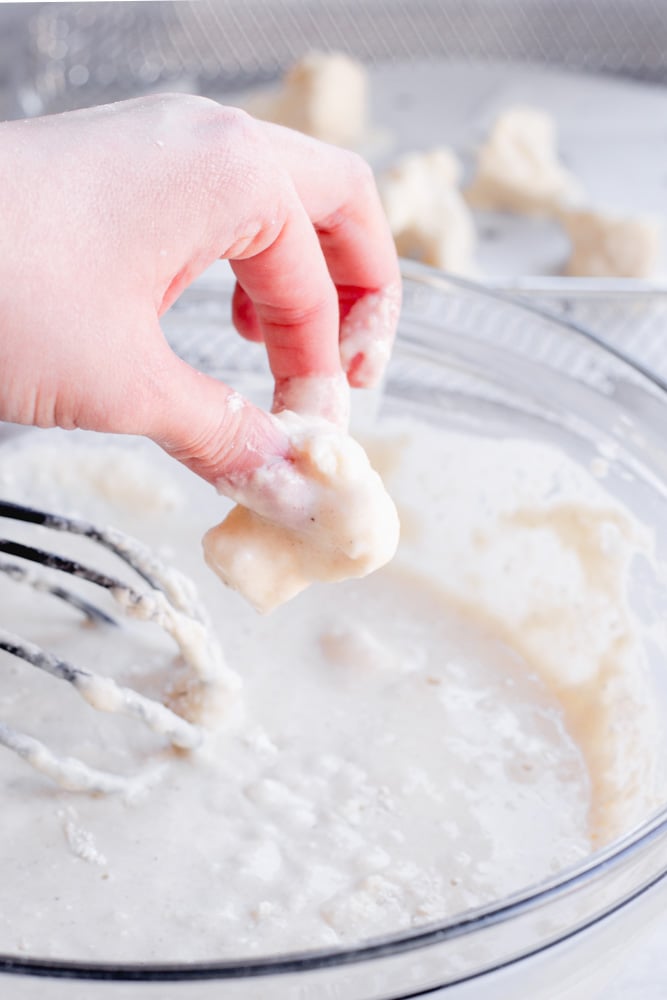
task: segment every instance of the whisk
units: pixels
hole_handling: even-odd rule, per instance
[[[109,592],[119,610],[128,617],[154,622],[173,638],[190,673],[200,701],[230,694],[239,686],[239,678],[226,666],[192,582],[180,572],[163,564],[146,546],[115,528],[101,528],[81,519],[62,516],[10,502],[0,501],[0,517],[83,537],[115,554],[143,583],[134,586],[73,559],[14,540],[0,538],[0,552],[14,558],[11,562],[0,558],[0,571],[14,581],[48,594],[75,608],[91,623],[104,626],[117,625],[117,621],[92,602],[64,586],[34,565],[78,578]],[[190,751],[202,743],[203,727],[156,700],[74,664],[4,629],[0,629],[0,648],[68,684],[93,708],[135,717],[175,747]],[[141,784],[140,779],[93,768],[77,758],[56,756],[43,742],[0,721],[0,743],[23,758],[28,764],[68,790],[95,793],[130,793]]]

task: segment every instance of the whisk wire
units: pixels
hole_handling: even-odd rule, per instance
[[[116,619],[79,595],[51,581],[46,576],[17,563],[0,561],[0,571],[15,582],[26,584],[38,591],[50,594],[68,604],[84,615],[92,623],[110,626],[118,626]]]
[[[185,663],[193,669],[195,684],[208,689],[209,695],[223,688],[232,692],[238,685],[238,678],[224,664],[219,647],[208,629],[207,617],[189,580],[174,570],[164,566],[145,546],[114,528],[103,528],[76,518],[66,517],[7,501],[0,501],[0,517],[81,536],[110,550],[150,586],[147,592],[72,558],[8,538],[0,539],[0,552],[43,568],[45,575],[18,563],[0,561],[0,572],[16,582],[24,583],[67,602],[96,624],[117,625],[115,619],[84,598],[47,578],[51,571],[67,574],[107,591],[118,606],[127,616],[157,624],[175,640]],[[156,700],[98,674],[75,665],[9,631],[0,628],[0,649],[71,685],[86,702],[97,710],[133,716],[177,748],[192,750],[202,743],[203,729]],[[104,793],[132,791],[138,780],[98,770],[74,758],[57,756],[39,740],[0,722],[0,744],[15,752],[36,769],[69,790]]]

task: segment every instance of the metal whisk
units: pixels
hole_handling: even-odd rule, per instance
[[[0,552],[14,558],[11,562],[0,558],[0,571],[15,581],[51,595],[77,609],[93,624],[117,625],[116,620],[93,603],[59,583],[34,565],[74,576],[107,591],[125,616],[156,623],[175,640],[185,664],[190,668],[200,699],[219,697],[220,691],[230,693],[239,686],[238,677],[225,666],[220,649],[210,630],[208,620],[191,581],[181,573],[162,564],[146,546],[116,529],[99,527],[79,519],[65,517],[0,500],[0,516],[80,536],[112,552],[139,577],[144,586],[137,587],[76,561],[15,540],[0,539]],[[135,717],[174,746],[188,751],[199,746],[204,736],[201,726],[174,712],[164,704],[91,671],[72,664],[9,631],[0,628],[0,648],[72,686],[87,703],[96,709]],[[142,785],[141,777],[126,777],[91,767],[76,758],[56,756],[43,742],[0,721],[0,743],[23,758],[28,764],[68,790],[96,793],[127,793]]]

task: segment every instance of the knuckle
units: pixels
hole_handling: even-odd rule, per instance
[[[340,204],[325,216],[317,220],[316,228],[321,237],[335,237],[339,231],[344,229],[352,218],[357,218],[369,211],[369,206],[373,206],[379,199],[374,174],[370,165],[359,155],[345,151],[341,151],[340,171],[344,179],[344,189]]]
[[[377,188],[373,171],[369,163],[363,158],[357,154],[349,153],[347,166],[350,184],[354,186],[355,190],[361,190],[362,193],[374,192]]]
[[[204,427],[184,433],[177,442],[158,441],[170,455],[203,477],[212,481],[218,478],[226,468],[241,463],[246,447],[246,437],[241,414],[234,414],[227,411],[214,418]]]
[[[198,238],[215,245],[215,255],[236,259],[252,256],[264,249],[276,238],[289,211],[289,189],[288,178],[273,154],[270,142],[259,122],[241,109],[220,104],[213,100],[193,95],[163,95],[161,108],[169,134],[178,136],[173,164],[173,183],[179,187],[179,200],[187,199],[200,223]]]
[[[292,209],[294,195],[288,175],[277,160],[269,140],[257,121],[241,109],[215,105],[204,110],[202,133],[206,151],[204,162],[206,179],[219,206],[229,221],[229,207],[233,206],[234,226],[225,256],[234,259],[251,257],[265,249],[276,239]]]
[[[204,103],[199,110],[199,119],[202,126],[209,134],[212,140],[217,142],[222,135],[226,143],[232,142],[254,147],[260,143],[260,135],[255,120],[242,109],[219,104],[207,99],[202,99]]]
[[[301,327],[312,327],[322,320],[328,313],[329,304],[324,297],[314,296],[311,301],[300,299],[296,303],[264,304],[260,307],[262,321],[272,330],[274,347],[280,348],[281,345],[290,347],[294,329]]]
[[[139,99],[137,103],[143,105],[158,121],[161,117],[167,126],[172,127],[176,125],[187,132],[195,127],[213,113],[217,106],[215,101],[198,95],[179,93],[165,92]]]
[[[189,140],[187,148],[195,148],[205,155],[214,152],[218,157],[234,155],[253,154],[260,151],[261,137],[256,121],[241,109],[220,104],[212,99],[196,95],[166,93],[155,98],[158,115],[162,116],[167,127]]]

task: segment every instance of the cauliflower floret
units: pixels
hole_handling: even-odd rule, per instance
[[[457,187],[461,172],[460,163],[453,153],[445,148],[438,148],[427,153],[406,155],[379,179],[380,193],[399,255],[420,259],[425,263],[451,271],[465,274],[474,270],[472,259],[476,240],[472,217]]]
[[[206,562],[226,584],[241,592],[260,612],[269,612],[316,581],[335,581],[364,576],[391,560],[399,541],[399,522],[395,506],[359,444],[326,420],[285,411],[274,417],[288,434],[291,446],[290,461],[281,461],[256,469],[231,490],[228,482],[222,485],[224,492],[233,494],[237,504],[223,522],[206,533],[203,543]]]
[[[555,215],[561,206],[576,203],[582,198],[582,190],[578,181],[558,162],[555,123],[550,115],[538,109],[517,107],[507,110],[498,117],[485,144],[479,149],[476,176],[465,193],[467,201],[475,208],[504,211],[533,215]]]
[[[292,128],[326,142],[344,146],[354,146],[363,138],[367,130],[368,102],[367,72],[362,64],[340,53],[310,52],[294,65],[283,78],[281,89],[276,93],[257,93],[252,100],[246,103],[246,109],[256,117]]]
[[[561,211],[560,220],[571,242],[571,253],[563,273],[574,276],[617,277],[648,278],[654,273],[660,252],[661,234],[660,225],[657,220],[644,216],[621,216],[590,209]]]

